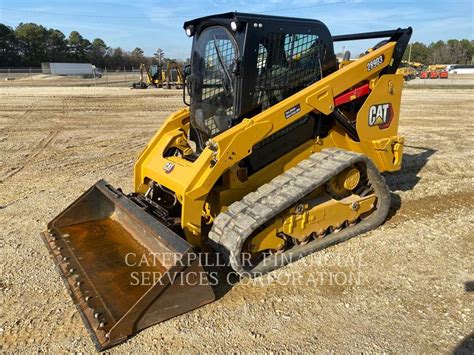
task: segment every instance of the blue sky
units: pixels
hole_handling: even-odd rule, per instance
[[[382,30],[410,26],[414,28],[413,40],[427,43],[440,39],[459,38],[474,39],[474,17],[473,0],[450,1],[446,0],[396,1],[368,0],[262,0],[258,1],[242,0],[186,0],[176,1],[148,0],[140,1],[104,0],[100,1],[86,0],[0,0],[0,22],[14,27],[21,22],[33,22],[61,30],[68,36],[71,30],[76,30],[90,40],[100,36],[110,46],[131,50],[137,46],[142,48],[147,55],[152,55],[157,48],[162,48],[169,57],[185,58],[189,56],[191,41],[185,36],[182,25],[185,20],[215,13],[233,11],[261,13],[285,16],[313,18],[323,21],[329,28],[332,34],[339,34]],[[350,49],[354,56],[365,50],[372,42],[364,42],[345,43],[345,49]],[[336,52],[342,51],[343,43],[337,43],[335,48]]]

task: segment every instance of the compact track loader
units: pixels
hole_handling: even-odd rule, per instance
[[[403,77],[396,72],[412,32],[411,28],[377,32],[333,36],[321,21],[237,13],[226,13],[197,19],[184,24],[185,33],[193,39],[191,65],[185,70],[185,90],[189,95],[188,106],[169,116],[141,153],[134,167],[135,191],[127,195],[101,179],[52,221],[42,235],[98,348],[104,349],[121,342],[142,329],[210,302],[215,298],[209,273],[196,255],[220,255],[238,275],[253,277],[261,275],[313,252],[375,228],[386,219],[390,204],[390,192],[381,173],[401,169],[403,138],[397,134]],[[333,42],[384,38],[357,60],[337,64]],[[155,275],[151,280],[138,275]]]

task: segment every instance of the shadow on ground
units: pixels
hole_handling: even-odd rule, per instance
[[[391,207],[388,215],[386,221],[389,221],[394,216],[400,208],[402,204],[400,196],[395,191],[408,191],[413,189],[420,180],[419,174],[422,169],[427,163],[432,155],[438,151],[436,149],[414,146],[405,146],[419,151],[418,153],[412,154],[405,153],[403,156],[402,168],[397,172],[384,174],[388,186],[391,191]]]
[[[413,189],[420,180],[419,173],[429,160],[431,156],[437,152],[437,150],[430,148],[414,146],[405,146],[420,151],[418,153],[412,154],[405,153],[403,156],[402,168],[398,171],[393,173],[385,174],[385,178],[391,191],[408,191]]]
[[[470,355],[474,354],[474,333],[471,333],[471,334],[465,337],[456,347],[451,354],[456,355]]]
[[[470,334],[464,338],[462,340],[455,348],[452,353],[454,355],[470,355],[474,354],[474,333]],[[474,292],[474,281],[466,281],[465,284],[465,292]]]

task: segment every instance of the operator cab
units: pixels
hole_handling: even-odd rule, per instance
[[[196,142],[198,152],[203,149],[207,140],[223,132],[238,123],[244,118],[253,116],[337,70],[337,64],[330,32],[322,22],[315,20],[248,14],[232,12],[205,17],[186,22],[184,26],[187,36],[193,37],[190,71],[186,78],[188,92],[191,98],[190,105],[191,127],[190,138]]]

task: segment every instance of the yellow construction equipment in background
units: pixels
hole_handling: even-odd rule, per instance
[[[132,88],[137,89],[145,89],[151,86],[158,88],[158,87],[162,87],[163,83],[163,75],[161,66],[157,65],[153,65],[149,66],[142,63],[139,68],[140,72],[140,78],[138,82],[132,84]]]
[[[182,89],[184,81],[184,74],[182,69],[182,65],[176,62],[169,62],[165,67],[162,76],[165,83],[166,88],[171,89]]]
[[[131,88],[138,89],[146,89],[150,87],[172,89],[179,89],[183,88],[183,73],[182,66],[176,62],[171,61],[163,65],[152,65],[140,64],[140,78],[139,82],[133,83]]]
[[[409,81],[410,80],[415,79],[418,74],[417,70],[415,68],[411,67],[405,67],[397,69],[397,74],[399,74],[403,75],[405,81]]]
[[[123,341],[143,328],[215,300],[208,265],[201,265],[196,251],[215,251],[238,275],[256,277],[311,253],[377,227],[385,220],[390,207],[390,192],[381,173],[401,169],[404,139],[398,133],[403,75],[396,73],[412,32],[411,28],[376,32],[333,36],[322,22],[313,20],[235,13],[227,13],[198,19],[184,23],[185,33],[193,39],[191,62],[183,81],[190,98],[189,106],[170,115],[146,145],[135,163],[134,192],[128,195],[101,180],[49,223],[43,237],[99,349],[105,349]],[[339,66],[334,53],[334,42],[371,39],[385,38],[359,58]]]
[[[412,62],[402,61],[399,68],[398,68],[396,73],[399,74],[403,75],[405,81],[407,81],[415,79],[419,74],[423,66],[423,64],[422,63]]]

